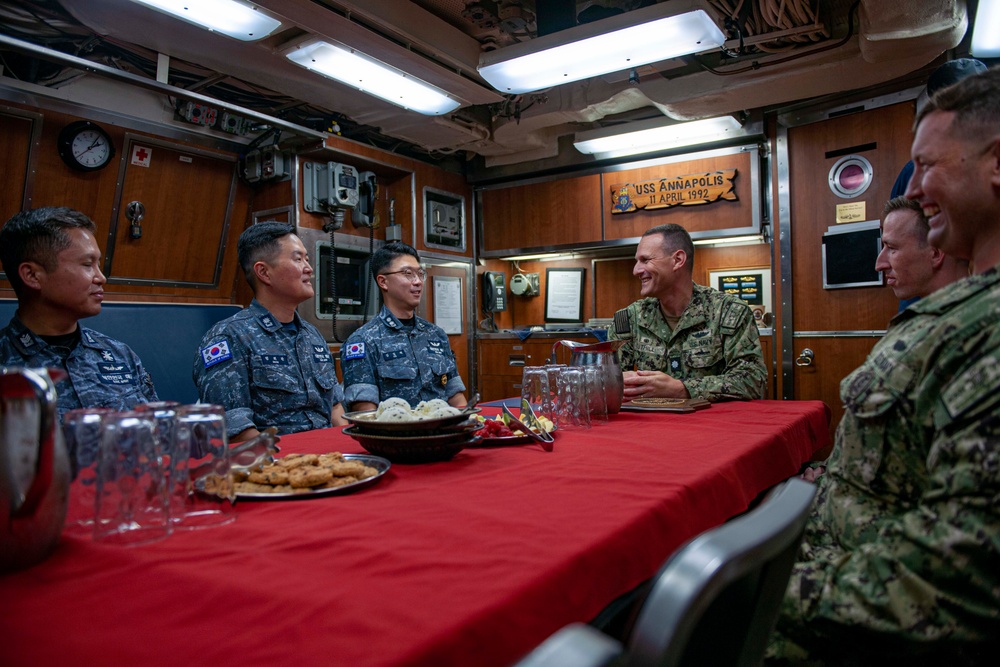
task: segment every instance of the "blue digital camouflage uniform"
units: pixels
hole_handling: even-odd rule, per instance
[[[957,282],[919,301],[897,316],[864,363],[841,382],[840,390],[845,409],[826,474],[818,479],[818,493],[770,649],[771,664],[839,665],[844,664],[948,664],[995,664],[996,653],[982,643],[1000,637],[1000,328],[1000,273],[995,269]]]
[[[740,299],[711,288],[694,284],[692,298],[673,331],[664,318],[656,298],[649,297],[632,303],[616,315],[615,321],[620,323],[624,312],[630,325],[629,329],[619,330],[613,324],[608,330],[608,340],[622,339],[628,341],[618,350],[622,370],[648,370],[661,371],[683,382],[691,397],[715,401],[731,399],[759,399],[765,396],[768,372],[763,360],[758,330],[749,307]]]
[[[60,420],[67,411],[83,407],[105,407],[120,411],[130,409],[139,404],[158,401],[152,379],[139,359],[129,346],[92,329],[80,326],[80,343],[66,356],[64,348],[52,346],[28,329],[15,314],[6,328],[0,330],[0,365],[11,366],[62,368],[69,376],[56,384],[57,403]]]
[[[257,301],[253,300],[249,307],[213,326],[202,338],[202,346],[194,358],[193,375],[202,402],[220,405],[225,408],[228,434],[233,436],[251,427],[261,430],[270,426],[276,427],[280,435],[332,426],[331,411],[343,398],[334,363],[326,341],[315,327],[296,316],[297,332],[286,328]]]
[[[441,328],[419,317],[410,331],[383,305],[378,316],[354,332],[341,347],[341,364],[344,380],[344,393],[347,406],[360,402],[379,403],[389,397],[401,397],[414,406],[420,402],[436,398],[447,400],[452,396],[465,390],[465,385],[458,373],[455,358],[445,333]]]

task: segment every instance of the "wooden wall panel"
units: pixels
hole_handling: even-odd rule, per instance
[[[488,251],[590,243],[602,239],[601,216],[600,175],[580,177],[485,191],[482,192],[483,250]]]
[[[634,259],[630,258],[601,261],[596,262],[596,311],[595,316],[599,318],[611,318],[616,311],[639,299],[641,284],[639,280],[632,272],[635,265]]]
[[[119,210],[113,256],[107,274],[110,280],[158,280],[212,284],[215,279],[217,257],[222,243],[229,199],[236,167],[235,161],[215,158],[211,154],[197,153],[157,143],[151,147],[138,138],[134,145],[142,146],[151,152],[147,167],[127,165],[122,191],[122,204]],[[130,238],[130,223],[125,214],[126,205],[133,200],[141,202],[145,209],[145,217],[141,220],[142,236],[138,239]],[[186,234],[178,234],[178,221],[189,221]]]
[[[81,211],[93,219],[97,227],[96,237],[103,254],[107,254],[107,241],[114,211],[119,165],[129,158],[125,145],[126,131],[138,136],[156,137],[146,132],[135,131],[120,125],[100,120],[95,121],[110,134],[117,153],[109,166],[96,172],[82,172],[70,169],[57,154],[57,137],[62,128],[71,122],[89,118],[21,105],[12,105],[43,115],[42,130],[37,147],[32,147],[36,170],[31,176],[32,199],[29,205],[33,208],[48,206],[67,206]],[[105,288],[108,301],[167,301],[205,303],[231,303],[236,275],[236,240],[248,221],[250,189],[238,183],[230,217],[229,233],[217,288],[179,288],[160,286],[109,284]],[[170,221],[170,233],[157,240],[155,257],[182,266],[188,253],[184,239],[197,239],[207,223],[202,213],[204,207],[191,197],[188,185],[182,182],[160,183],[171,197],[190,200],[190,214]],[[20,201],[25,185],[8,178],[0,186],[2,200]],[[189,146],[222,156],[236,157],[231,153],[205,148],[194,142],[173,141],[178,147]],[[227,190],[222,196],[228,203],[228,188],[231,178],[226,177]],[[13,296],[9,289],[0,289],[0,296]],[[214,254],[210,261],[214,269]],[[221,228],[222,217],[217,222]]]
[[[23,195],[28,179],[28,160],[34,120],[25,117],[8,115],[0,108],[0,156],[3,156],[4,170],[4,182],[0,192],[0,225],[21,210]]]
[[[822,288],[822,234],[836,223],[836,205],[848,202],[865,202],[866,220],[878,220],[896,177],[908,159],[913,111],[913,103],[904,103],[790,129],[789,134],[789,159],[791,176],[791,222],[794,323],[795,330],[857,330],[884,329],[899,305],[890,288],[868,287],[828,290]],[[828,186],[829,171],[847,148],[872,145],[876,147],[857,152],[871,162],[874,176],[872,184],[862,196],[852,199],[843,199],[834,195]]]
[[[637,169],[604,173],[601,177],[601,186],[604,196],[604,238],[608,240],[638,237],[646,230],[657,225],[671,223],[679,224],[690,232],[746,227],[751,226],[753,207],[752,190],[754,186],[750,177],[751,156],[748,152],[729,155],[654,166]],[[713,203],[651,210],[639,210],[631,213],[611,214],[617,184],[634,183],[715,171],[737,168],[737,175],[734,182],[738,201],[721,200]]]

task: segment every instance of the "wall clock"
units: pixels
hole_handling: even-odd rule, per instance
[[[59,154],[66,164],[74,169],[82,171],[96,171],[108,165],[115,154],[115,149],[110,137],[104,129],[89,121],[79,121],[68,124],[61,130],[57,142]]]

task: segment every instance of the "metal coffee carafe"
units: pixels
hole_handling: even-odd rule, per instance
[[[623,377],[621,368],[616,352],[626,341],[620,340],[606,341],[590,344],[564,339],[554,343],[551,356],[554,364],[557,358],[556,354],[560,345],[571,349],[570,366],[594,366],[599,368],[603,376],[608,414],[615,414],[619,412],[623,397]]]
[[[58,543],[66,515],[70,477],[70,464],[59,421],[54,380],[62,377],[63,371],[0,367],[0,522],[0,572],[18,569],[37,563],[49,555]]]

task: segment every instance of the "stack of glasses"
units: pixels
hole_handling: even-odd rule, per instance
[[[73,468],[74,480],[71,485],[66,530],[69,535],[92,536],[95,541],[127,545],[143,544],[165,538],[175,529],[191,529],[225,524],[235,520],[232,503],[234,499],[230,474],[230,454],[223,408],[203,404],[183,406],[169,401],[139,405],[134,411],[118,412],[101,408],[82,408],[67,412],[63,421],[63,431]]]
[[[524,367],[521,384],[522,400],[527,400],[536,413],[548,416],[559,430],[589,429],[595,423],[608,422],[608,413],[603,376],[597,367],[585,366],[568,366],[561,364]]]

